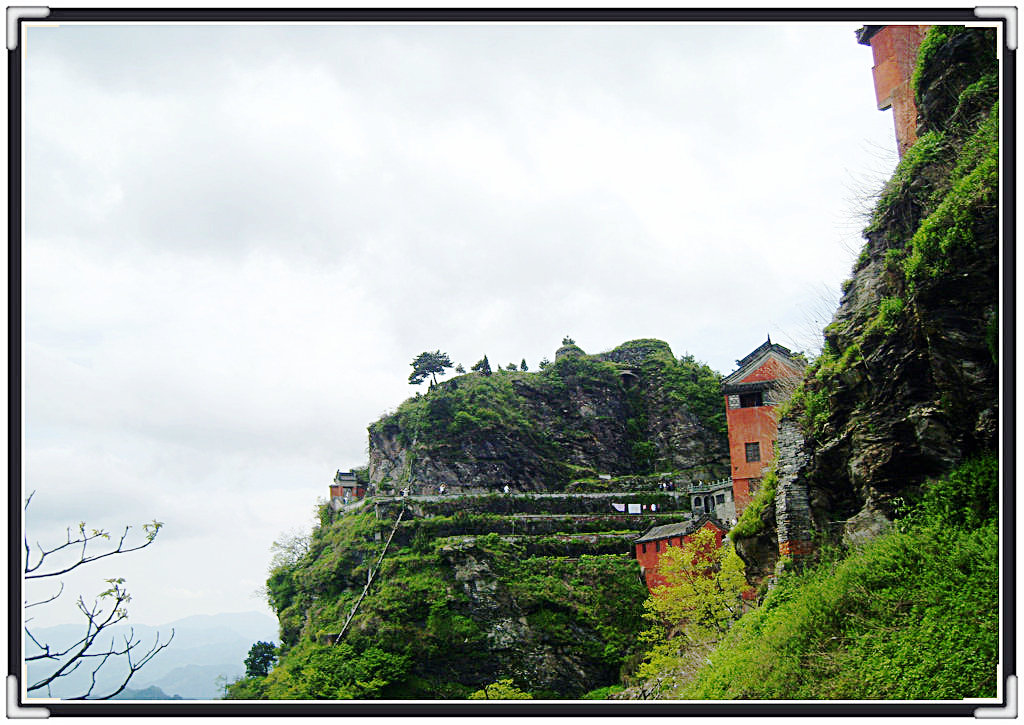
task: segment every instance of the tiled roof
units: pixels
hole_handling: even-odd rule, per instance
[[[769,339],[742,359],[737,361],[737,369],[723,379],[723,385],[734,385],[759,366],[762,362],[773,354],[777,355],[782,359],[803,368],[804,364],[800,358],[795,357],[791,350],[776,343],[772,343]]]
[[[654,527],[638,538],[634,539],[634,543],[640,543],[673,537],[690,535],[709,521],[723,531],[728,531],[728,527],[712,515],[705,514],[697,518],[680,523],[663,525]]]
[[[855,31],[858,43],[864,45],[870,45],[870,39],[886,26],[880,25],[866,25]]]

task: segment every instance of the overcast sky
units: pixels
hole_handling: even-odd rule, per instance
[[[726,373],[770,333],[775,342],[806,349],[809,316],[824,324],[821,301],[847,276],[860,243],[864,198],[896,164],[891,114],[875,110],[870,49],[855,42],[856,23],[808,25],[580,25],[86,26],[32,27],[25,42],[25,221],[23,243],[25,492],[36,491],[26,518],[30,540],[53,545],[78,521],[113,530],[158,518],[166,526],[151,549],[91,566],[68,581],[68,593],[98,594],[105,576],[126,577],[134,621],[155,625],[193,614],[268,609],[253,594],[264,582],[273,541],[286,531],[307,529],[334,472],[366,463],[367,425],[417,390],[406,383],[413,357],[438,348],[468,368],[486,353],[493,365],[552,357],[564,334],[594,354],[635,338],[656,337]],[[72,595],[33,611],[40,625],[75,620]]]

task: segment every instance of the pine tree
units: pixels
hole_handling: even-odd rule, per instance
[[[471,371],[479,372],[487,377],[493,373],[489,364],[486,354],[483,358],[471,367]]]

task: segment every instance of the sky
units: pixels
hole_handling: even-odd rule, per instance
[[[657,337],[725,374],[764,338],[813,353],[815,331],[827,323],[860,246],[865,207],[897,162],[891,113],[875,110],[870,48],[856,44],[854,23],[776,25],[592,24],[558,25],[63,25],[30,27],[25,37],[22,286],[24,432],[22,458],[27,533],[33,551],[61,543],[69,525],[141,535],[141,524],[159,519],[164,525],[152,547],[90,565],[68,576],[60,599],[31,610],[36,626],[78,621],[73,599],[98,595],[106,578],[124,577],[132,620],[153,626],[191,615],[268,609],[259,596],[276,538],[309,530],[333,473],[367,463],[367,426],[413,393],[410,363],[420,352],[440,349],[467,368],[486,354],[493,365],[550,359],[566,334],[592,354],[636,338]],[[50,582],[28,592],[38,600],[57,590]]]

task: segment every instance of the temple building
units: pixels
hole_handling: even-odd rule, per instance
[[[726,408],[733,497],[735,516],[739,517],[749,503],[761,480],[764,471],[773,459],[778,424],[775,409],[802,377],[805,363],[788,349],[772,342],[769,337],[766,342],[737,362],[738,369],[723,380],[722,387]]]
[[[358,482],[355,471],[341,472],[339,468],[330,486],[330,497],[333,505],[335,501],[342,502],[350,502],[365,497],[366,489],[362,483]]]
[[[690,483],[688,487],[693,514],[698,517],[707,514],[712,516],[730,526],[736,524],[737,514],[733,494],[732,478],[725,478],[720,480],[706,482],[702,481]]]
[[[666,579],[658,572],[660,556],[671,546],[682,547],[699,529],[706,528],[714,531],[716,547],[720,547],[729,527],[712,515],[705,515],[680,523],[670,524],[654,527],[641,536],[634,540],[635,556],[640,567],[640,572],[649,591],[658,586],[667,585]]]
[[[898,151],[900,158],[916,142],[917,110],[911,81],[916,64],[918,49],[928,29],[929,25],[867,25],[856,31],[858,43],[871,46],[874,61],[873,76],[878,111],[893,109],[894,122]]]

